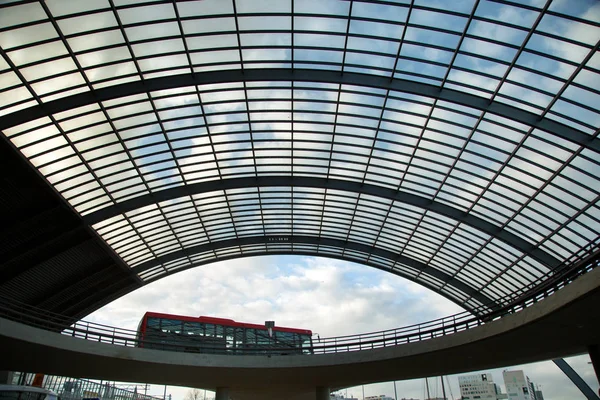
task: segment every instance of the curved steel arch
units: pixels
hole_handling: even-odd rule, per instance
[[[251,187],[267,187],[280,186],[334,189],[370,195],[405,203],[441,214],[476,228],[491,236],[499,239],[537,260],[549,268],[554,269],[560,266],[561,262],[550,254],[532,245],[525,240],[483,219],[442,203],[434,201],[409,193],[394,190],[371,184],[340,180],[313,177],[262,176],[254,178],[235,178],[209,181],[171,188],[154,193],[133,198],[99,210],[83,217],[84,222],[92,225],[124,213],[163,201],[175,199],[184,196],[210,192],[218,190],[237,189]]]
[[[339,73],[334,71],[299,69],[245,69],[175,75],[126,83],[77,94],[17,111],[0,118],[0,130],[9,128],[42,117],[103,101],[154,91],[172,89],[196,85],[241,82],[276,81],[314,82],[365,86],[373,88],[403,92],[451,102],[494,114],[551,133],[556,136],[596,151],[600,151],[600,139],[593,137],[566,125],[503,103],[488,100],[484,98],[460,91],[436,86],[419,82],[350,72]]]
[[[214,251],[226,248],[242,247],[250,245],[279,243],[284,242],[295,244],[308,244],[317,246],[325,246],[345,250],[356,251],[387,259],[394,263],[404,264],[417,270],[426,275],[432,276],[446,285],[454,288],[464,294],[468,299],[472,298],[480,305],[491,310],[495,310],[501,307],[500,303],[452,276],[412,258],[373,246],[369,246],[361,243],[330,238],[294,235],[296,236],[255,236],[224,240],[191,247],[162,256],[134,267],[133,272],[142,273],[163,264],[200,253]],[[397,268],[386,268],[373,261],[362,261],[349,256],[343,256],[328,255],[326,256],[354,262],[358,262],[402,277],[424,286],[469,310],[473,311],[477,306],[470,307],[466,302],[459,302],[447,293],[440,291],[438,287],[425,281],[419,280]],[[218,257],[214,260],[202,262],[192,262],[179,271],[212,262],[234,259],[249,256],[243,253],[236,255],[224,257]],[[290,252],[274,250],[274,251],[255,252],[250,256],[273,255],[286,255]],[[314,256],[324,256],[320,253],[303,250],[298,253]]]
[[[506,2],[475,2],[471,5],[404,4],[371,0],[310,4],[295,0],[262,7],[261,2],[199,2],[177,1],[89,4],[80,9],[35,0],[0,5],[3,14],[0,41],[0,124],[6,137],[78,216],[87,220],[131,273],[141,265],[185,253],[188,248],[260,236],[315,237],[379,247],[423,263],[406,271],[426,271],[431,267],[497,300],[573,265],[598,245],[600,192],[597,85],[600,23],[590,16],[588,3],[572,7],[548,0],[543,7]],[[211,251],[143,270],[135,277],[156,279],[210,255]],[[466,296],[445,284],[448,278],[414,272],[436,283],[427,286],[460,299]],[[349,249],[358,258],[378,260],[387,267],[389,259]],[[529,15],[521,21],[504,20],[514,12]],[[263,245],[247,245],[238,252],[260,251]],[[238,250],[218,248],[211,252],[215,257]],[[304,245],[326,255],[328,250],[313,243]],[[213,193],[206,193],[213,180],[222,180]]]

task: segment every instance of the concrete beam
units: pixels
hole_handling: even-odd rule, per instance
[[[13,374],[15,374],[11,371],[0,371],[0,384],[12,384],[13,378]]]
[[[600,268],[597,268],[545,299],[520,312],[469,330],[433,339],[379,349],[329,354],[277,356],[237,356],[182,353],[136,348],[130,348],[83,340],[42,330],[0,318],[0,370],[32,370],[49,374],[111,380],[132,381],[207,388],[228,387],[231,391],[286,390],[295,392],[312,391],[317,387],[346,387],[369,383],[420,378],[528,363],[585,353],[589,343],[600,343],[600,314],[592,312],[600,302]]]
[[[330,400],[330,395],[331,391],[329,387],[324,387],[320,386],[316,388],[316,397],[315,395],[316,400]]]
[[[230,400],[229,388],[227,387],[217,387],[216,389],[215,400]]]
[[[598,344],[594,344],[589,346],[588,347],[588,352],[593,366],[595,371],[598,382],[600,382],[600,352]]]

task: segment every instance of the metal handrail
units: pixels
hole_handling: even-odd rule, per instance
[[[552,274],[552,279],[545,277],[535,287],[515,293],[498,300],[495,307],[488,305],[477,308],[473,313],[467,311],[421,323],[381,331],[325,338],[319,338],[309,346],[302,349],[302,353],[311,354],[321,354],[354,351],[393,346],[440,337],[469,329],[520,311],[555,292],[600,265],[600,254],[595,254],[572,267]],[[73,322],[72,318],[53,313],[10,299],[0,297],[0,316],[12,320],[78,338],[128,347],[142,347],[174,351],[237,355],[250,354],[264,354],[273,355],[286,354],[287,350],[280,347],[242,348],[226,348],[207,345],[200,342],[202,337],[198,337],[197,348],[192,347],[194,338],[186,337],[186,341],[168,340],[138,339],[136,331],[87,321],[79,321]],[[505,304],[498,309],[497,303]]]

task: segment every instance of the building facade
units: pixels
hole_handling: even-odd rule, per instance
[[[503,377],[508,397],[509,400],[536,400],[535,392],[532,383],[522,370],[518,370],[516,371],[503,371]]]
[[[376,396],[368,396],[363,399],[365,400],[394,400],[394,399],[388,396],[384,395],[380,395]]]
[[[359,400],[351,395],[350,397],[348,397],[344,396],[344,395],[337,393],[331,393],[330,396],[330,400]]]
[[[493,382],[493,376],[489,373],[483,373],[479,374],[476,374],[460,376],[458,378],[461,395],[462,399],[467,400],[479,399],[496,400],[506,398],[506,396],[502,394],[498,385]]]

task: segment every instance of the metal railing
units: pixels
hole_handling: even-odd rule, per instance
[[[164,400],[163,397],[158,397],[145,394],[140,391],[125,389],[114,383],[116,382],[104,381],[96,382],[91,380],[71,377],[48,375],[42,375],[41,387],[52,391],[59,395],[61,400],[81,400],[86,399],[109,400]],[[11,384],[33,386],[35,377],[39,374],[21,372],[15,372]],[[132,386],[137,387],[137,385],[127,385]]]
[[[313,339],[312,343],[301,349],[302,354],[319,354],[356,351],[394,346],[431,339],[463,331],[523,310],[559,290],[581,276],[592,270],[600,265],[600,256],[596,253],[593,257],[583,260],[577,266],[561,271],[554,271],[551,276],[544,277],[530,287],[499,300],[493,305],[483,306],[471,312],[464,312],[425,322],[394,329],[353,335]],[[185,341],[177,340],[138,340],[137,331],[85,321],[74,322],[69,318],[30,306],[10,299],[0,298],[0,317],[78,338],[127,347],[142,347],[172,351],[195,352],[238,355],[249,354],[266,354],[270,355],[291,354],[280,347],[263,347],[256,349],[218,347],[200,343],[202,337],[198,336],[198,347],[193,345],[192,339],[186,337]]]

